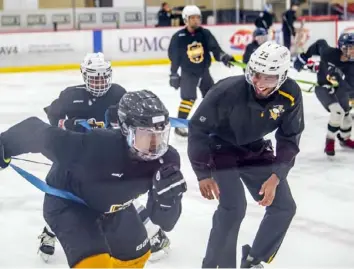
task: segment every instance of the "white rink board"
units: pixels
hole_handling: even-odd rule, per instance
[[[118,64],[125,61],[125,65],[130,64],[140,65],[145,64],[155,64],[162,60],[167,63],[167,52],[171,37],[180,28],[176,27],[162,28],[125,29],[111,30],[102,30],[102,37],[94,38],[93,30],[54,32],[18,33],[6,34],[1,34],[0,55],[0,68],[8,68],[10,72],[12,66],[15,71],[15,67],[51,66],[52,67],[63,65],[78,65],[82,60],[85,54],[89,52],[94,52],[94,42],[98,48],[97,43],[102,44],[102,50],[105,54],[107,58]],[[253,24],[241,25],[204,26],[212,32],[224,51],[230,54],[242,56],[245,48],[252,40],[252,33],[255,28]],[[319,39],[325,39],[332,46],[336,45],[337,35],[344,31],[354,31],[354,23],[345,21],[343,22],[306,22],[304,28],[307,34],[304,41],[304,49],[314,42]],[[273,30],[270,34],[272,39],[281,44],[282,40],[281,24],[275,24]]]
[[[29,33],[23,33],[5,34],[1,35],[0,67],[16,66],[49,65],[68,64],[70,63],[81,62],[87,52],[93,52],[92,31],[69,31],[67,32],[63,32]]]

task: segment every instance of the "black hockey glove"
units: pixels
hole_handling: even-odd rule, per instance
[[[4,169],[8,167],[11,161],[11,158],[5,158],[5,152],[4,147],[0,139],[0,170]]]
[[[180,199],[182,194],[187,191],[187,186],[184,178],[180,170],[177,166],[169,164],[171,165],[164,165],[154,174],[153,181],[153,186],[152,193],[155,201],[158,202],[161,207],[168,209],[175,204],[176,200]]]
[[[297,56],[295,61],[294,62],[294,69],[296,69],[299,73],[307,63],[308,59],[308,57],[306,57],[304,53],[302,53]]]
[[[223,62],[224,65],[228,67],[229,67],[233,66],[232,62],[236,62],[235,61],[234,57],[228,54],[224,54],[220,57],[220,61]]]
[[[331,64],[328,68],[328,70],[326,78],[331,84],[332,86],[337,87],[339,86],[339,83],[345,79],[345,76],[343,72],[338,68],[332,65]]]
[[[119,127],[118,118],[118,109],[117,105],[111,105],[107,110],[105,114],[105,120],[106,124],[109,124],[109,126],[106,126],[106,128],[111,127],[111,128],[115,128]]]
[[[176,89],[177,90],[179,89],[180,85],[180,76],[176,73],[172,73],[170,76],[170,81],[169,79],[170,86]]]

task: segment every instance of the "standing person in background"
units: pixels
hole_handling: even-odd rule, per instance
[[[291,36],[295,37],[296,34],[294,26],[294,22],[296,21],[296,12],[299,6],[299,2],[297,0],[293,0],[295,1],[292,1],[291,8],[284,13],[283,12],[282,19],[282,24],[283,38],[284,46],[288,48],[290,51],[291,45]]]
[[[231,66],[231,62],[235,61],[233,56],[226,54],[220,47],[213,34],[208,30],[201,26],[201,11],[196,5],[189,5],[184,8],[182,14],[186,27],[176,32],[172,37],[168,51],[168,55],[171,63],[170,86],[178,90],[181,86],[181,101],[178,112],[178,118],[187,119],[197,97],[196,87],[199,87],[203,98],[214,83],[209,71],[211,63],[211,57],[210,52],[212,52],[214,57],[217,61],[223,62],[227,66]],[[187,137],[188,133],[186,128],[175,128],[175,133],[183,137]],[[179,68],[181,68],[181,77],[178,73]]]
[[[167,2],[163,2],[161,5],[161,8],[158,13],[158,25],[157,23],[156,27],[170,27],[172,24],[172,20],[174,17],[170,8]]]
[[[258,18],[255,21],[255,26],[258,28],[263,28],[267,30],[269,30],[273,23],[273,18],[274,18],[272,6],[271,4],[266,4],[264,7],[264,8],[263,12],[260,13]]]

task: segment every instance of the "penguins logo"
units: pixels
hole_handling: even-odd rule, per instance
[[[198,64],[203,62],[204,58],[204,49],[201,43],[199,42],[194,41],[193,43],[188,45],[187,49],[187,53],[188,57],[192,63],[194,63]]]
[[[270,118],[274,120],[277,120],[284,111],[284,106],[282,105],[275,105],[274,107],[269,110],[270,114]]]

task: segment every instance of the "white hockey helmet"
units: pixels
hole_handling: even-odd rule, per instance
[[[90,53],[85,56],[84,60],[81,64],[81,71],[83,78],[85,84],[87,89],[92,95],[96,97],[100,97],[106,94],[110,88],[112,84],[112,73],[111,64],[109,61],[105,61],[103,53]]]
[[[289,70],[291,66],[291,60],[290,51],[285,47],[281,45],[275,43],[271,41],[267,41],[260,46],[256,51],[252,53],[249,61],[247,65],[245,73],[246,79],[254,88],[257,93],[262,96],[263,91],[268,93],[267,96],[263,95],[264,98],[268,96],[280,88],[287,78]]]
[[[182,17],[185,23],[188,24],[189,17],[197,15],[197,16],[201,16],[201,10],[195,5],[189,5],[185,6],[182,12]]]

